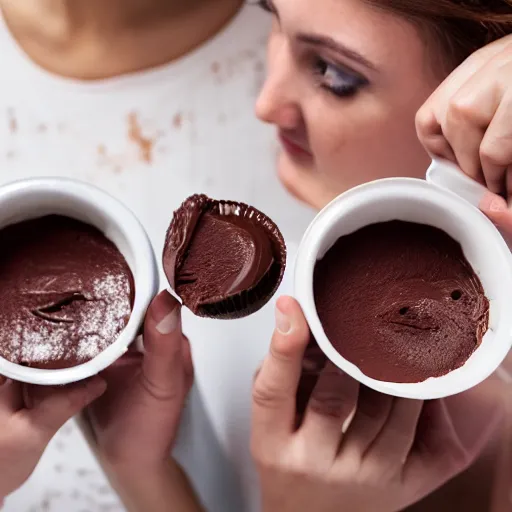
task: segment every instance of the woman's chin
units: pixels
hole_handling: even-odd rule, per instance
[[[339,194],[331,192],[323,183],[317,170],[313,166],[307,167],[297,164],[289,157],[285,151],[282,151],[278,157],[277,166],[277,170],[278,176],[282,184],[291,195],[301,202],[317,210],[321,209]]]

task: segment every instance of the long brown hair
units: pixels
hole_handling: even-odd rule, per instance
[[[426,30],[426,34],[441,46],[446,63],[450,68],[454,68],[476,50],[494,41],[512,33],[512,0],[364,0],[369,4],[406,18]]]

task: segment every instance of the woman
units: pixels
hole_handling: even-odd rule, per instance
[[[273,13],[274,25],[269,47],[269,76],[258,105],[259,116],[279,126],[284,151],[279,164],[279,177],[296,196],[319,208],[338,193],[360,183],[383,176],[423,176],[429,159],[414,133],[414,115],[435,89],[439,92],[430,99],[420,117],[420,136],[429,151],[456,158],[465,171],[484,181],[493,192],[504,191],[507,162],[497,167],[486,151],[476,173],[463,155],[467,146],[475,159],[490,122],[508,108],[506,88],[494,85],[505,78],[506,62],[511,60],[507,39],[476,53],[468,65],[459,67],[452,80],[442,83],[448,73],[479,47],[512,31],[512,8],[508,2],[471,3],[431,1],[427,6],[418,2],[344,0],[320,0],[313,9],[307,0],[278,0],[266,5]],[[308,339],[308,328],[295,301],[286,298],[279,300],[272,347],[254,383],[253,451],[260,471],[264,510],[397,510],[410,505],[468,466],[479,452],[498,420],[497,407],[481,396],[478,389],[472,392],[469,405],[463,397],[426,404],[396,400],[366,391],[328,366],[320,376],[299,429],[295,432],[295,395]],[[191,495],[179,482],[179,470],[166,458],[190,377],[188,345],[180,332],[178,306],[165,293],[157,298],[146,322],[158,335],[146,334],[147,357],[113,367],[105,377],[111,385],[101,399],[88,409],[88,416],[100,458],[126,503],[134,510],[166,510],[177,494]],[[466,73],[474,73],[482,82],[468,88],[496,101],[495,108],[476,102],[476,113],[491,113],[485,120],[469,116],[464,144],[454,140],[450,129],[453,95],[449,83],[469,81]],[[488,196],[481,207],[505,230],[509,216],[497,196]],[[138,364],[138,378],[126,389],[115,388],[113,374],[122,371],[124,365]],[[339,449],[341,428],[357,401],[359,407]],[[450,37],[443,46],[427,29],[430,25]],[[481,59],[492,64],[480,71],[474,62]],[[507,134],[498,129],[497,139],[507,143]],[[472,428],[461,428],[460,419]]]
[[[512,5],[508,2],[416,2],[345,0],[323,0],[312,5],[308,0],[277,0],[262,5],[274,16],[269,46],[269,74],[257,105],[258,117],[277,126],[283,147],[278,170],[281,179],[293,194],[319,209],[340,192],[367,181],[388,176],[423,176],[430,160],[427,151],[456,160],[469,175],[484,182],[492,192],[506,193],[506,168],[511,164],[508,124],[502,122],[510,111],[512,43],[507,37],[465,59],[479,48],[512,32]],[[351,380],[327,367],[315,388],[299,430],[294,431],[295,397],[303,355],[308,341],[308,329],[296,303],[286,297],[278,302],[276,330],[269,353],[254,383],[252,449],[260,471],[264,511],[399,510],[420,499],[472,463],[486,441],[502,408],[499,385],[492,380],[466,395],[427,404],[396,400],[361,389]],[[489,195],[481,206],[504,230],[510,218],[498,196]],[[358,411],[344,438],[340,429],[358,400]],[[102,411],[89,409],[93,431],[99,432],[95,415]],[[483,510],[482,503],[473,501],[463,507]],[[417,138],[414,123],[417,110],[420,142]],[[464,492],[474,499],[474,484]],[[454,503],[444,503],[445,510],[453,510]],[[496,150],[508,151],[509,155],[494,154]],[[129,485],[123,485],[122,492],[129,492]]]

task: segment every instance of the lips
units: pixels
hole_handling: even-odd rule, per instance
[[[312,154],[309,149],[306,143],[299,139],[299,138],[280,130],[279,135],[279,139],[284,148],[287,152],[293,156],[304,158],[311,158]]]

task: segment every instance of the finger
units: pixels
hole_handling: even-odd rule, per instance
[[[266,444],[267,439],[276,439],[288,434],[293,430],[295,414],[295,403],[303,356],[309,340],[309,328],[298,303],[290,297],[282,297],[277,301],[276,314],[276,328],[273,335],[269,352],[264,361],[253,386],[253,397],[252,401],[253,413],[252,425],[253,429],[253,442]]]
[[[154,299],[149,308],[146,317],[144,329],[144,344],[145,354],[142,367],[143,371],[144,384],[150,394],[159,399],[166,399],[181,394],[181,387],[184,383],[183,344],[183,335],[181,329],[181,307],[178,301],[167,292],[163,291]]]
[[[359,383],[329,362],[322,371],[315,387],[311,395],[304,420],[298,434],[305,440],[305,444],[313,449],[319,460],[332,462],[336,458],[342,435],[343,426],[356,407],[359,389]]]
[[[512,164],[507,167],[507,168],[505,176],[506,189],[506,193],[507,201],[510,205],[512,201]]]
[[[23,410],[19,413],[21,418],[26,420],[35,431],[47,441],[70,419],[106,391],[106,383],[101,377],[97,376],[86,381],[58,387],[49,387],[31,386],[29,392],[32,397],[33,408]]]
[[[458,103],[452,103],[449,108],[442,127],[443,133],[455,156],[455,161],[464,173],[480,183],[485,183],[480,158],[480,149],[484,135],[486,129],[475,123],[475,121],[471,114],[471,108]]]
[[[416,129],[419,140],[429,154],[435,156],[457,163],[454,152],[444,134],[440,123],[437,118],[433,107],[429,102],[419,110],[416,116]]]
[[[382,430],[391,412],[393,401],[393,397],[373,390],[361,385],[356,413],[353,420],[343,441],[340,457],[346,457],[357,460],[361,460],[365,455],[368,449]]]
[[[502,417],[498,408],[486,418],[485,425],[471,446],[466,447],[458,435],[446,404],[445,400],[436,400],[425,403],[418,425],[416,441],[403,471],[403,482],[416,494],[418,499],[431,492],[471,465],[477,457],[494,432]],[[460,419],[467,422],[468,417],[474,416],[475,408],[473,403],[468,415]]]
[[[484,68],[491,65],[496,66],[500,55],[510,43],[510,39],[505,38],[488,45],[474,53],[452,72],[428,99],[418,112],[416,118],[416,126],[418,137],[428,152],[432,154],[449,160],[458,163],[454,150],[448,141],[444,132],[447,113],[454,97],[460,91],[467,91],[469,95],[482,91],[487,92],[478,84],[465,89],[466,84],[480,80]],[[478,160],[469,163],[470,174],[480,181],[478,169],[473,168]],[[459,100],[463,111],[467,110],[467,99],[464,94]],[[467,167],[467,159],[462,155],[463,166]],[[463,147],[456,143],[457,148]],[[455,133],[450,127],[450,133]]]
[[[7,380],[7,378],[2,375],[0,375],[0,386],[2,386]]]
[[[0,388],[0,418],[5,418],[22,409],[24,405],[22,389],[22,384],[18,382],[10,380],[4,380],[4,382]]]
[[[485,162],[481,160],[482,146],[485,142],[485,135],[493,121],[503,101],[503,90],[499,80],[492,80],[488,86],[482,87],[482,80],[493,74],[496,63],[492,58],[476,73],[468,78],[458,90],[453,92],[449,98],[442,124],[443,132],[454,151],[458,163],[464,172],[474,179],[479,180],[485,175],[486,182],[491,191],[498,193],[503,191],[503,169],[485,169]]]
[[[183,336],[182,341],[182,353],[184,369],[185,377],[185,388],[188,393],[193,384],[194,378],[194,372],[191,347],[189,339],[185,336]]]
[[[490,379],[464,393],[445,398],[443,402],[459,440],[471,459],[480,452],[489,439],[489,431],[493,431],[497,423],[503,418],[506,405],[509,400],[506,387],[502,386],[500,382]]]
[[[479,156],[488,187],[491,192],[498,193],[502,193],[506,192],[507,179],[507,170],[512,164],[512,127],[510,121],[512,117],[512,94],[502,97],[499,94],[500,102],[493,114],[493,116],[483,138],[479,151]]]
[[[300,426],[304,417],[311,395],[316,385],[321,372],[327,363],[327,358],[310,332],[310,340],[304,354],[302,365],[301,375],[298,386],[296,397],[296,416],[295,425],[297,429]]]
[[[425,403],[418,425],[416,442],[403,469],[403,481],[419,499],[423,492],[433,490],[441,485],[455,473],[455,469],[466,463],[466,458],[464,450],[457,436],[445,406],[443,400],[435,400]]]
[[[488,194],[484,195],[479,205],[480,210],[493,222],[506,238],[512,238],[512,211],[508,209],[506,201],[501,197],[495,194],[489,192]]]
[[[377,467],[379,467],[381,471],[386,472],[401,470],[413,445],[414,440],[419,417],[423,406],[423,401],[400,398],[395,398],[388,419],[377,437],[368,450],[362,462]]]

